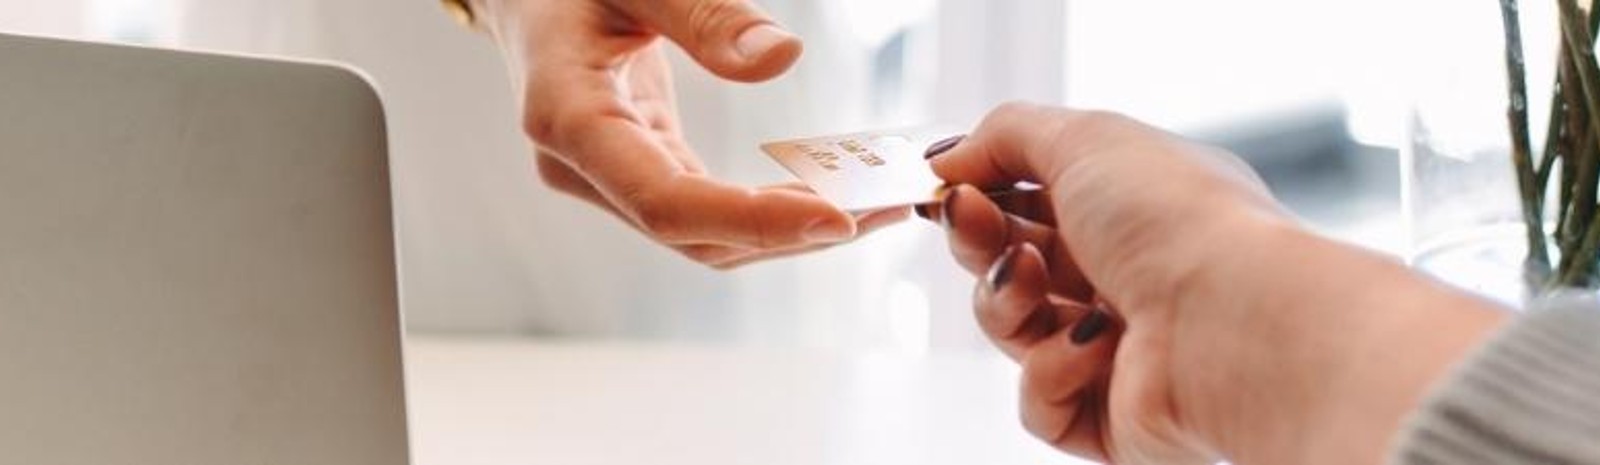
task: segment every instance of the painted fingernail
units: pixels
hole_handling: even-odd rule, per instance
[[[957,197],[960,191],[960,186],[956,186],[948,189],[944,195],[940,204],[941,211],[939,220],[944,228],[949,229],[953,228],[953,206],[956,202]]]
[[[988,271],[986,279],[991,291],[997,292],[1008,282],[1011,277],[1014,266],[1014,262],[1019,254],[1020,247],[1013,245],[1006,248],[1004,252],[997,258]]]
[[[915,214],[924,219],[930,221],[934,220],[928,204],[919,204],[912,207]]]
[[[771,24],[763,24],[748,28],[738,36],[734,44],[737,51],[745,60],[756,60],[778,45],[788,40],[792,40],[795,36]]]
[[[944,139],[933,144],[926,149],[925,154],[925,159],[932,159],[952,149],[961,143],[967,137],[964,135],[959,135]]]
[[[1097,310],[1090,313],[1077,323],[1073,329],[1070,338],[1073,344],[1081,346],[1086,344],[1094,339],[1105,331],[1110,323],[1110,319],[1108,315],[1102,311]]]

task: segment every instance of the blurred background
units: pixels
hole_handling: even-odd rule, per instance
[[[948,258],[939,229],[918,219],[825,253],[722,273],[707,270],[652,244],[608,215],[543,188],[531,168],[529,148],[518,128],[518,109],[496,51],[488,40],[451,22],[432,0],[0,0],[0,30],[41,35],[343,61],[368,71],[381,88],[389,112],[406,318],[412,332],[537,336],[555,339],[635,340],[921,354],[930,350],[986,350],[967,308],[972,282]],[[1395,143],[1402,132],[1404,39],[1410,24],[1427,18],[1426,2],[1279,0],[1068,0],[768,0],[760,3],[807,40],[807,54],[790,75],[754,86],[720,83],[677,54],[675,62],[688,137],[718,176],[751,185],[788,180],[788,175],[756,150],[759,141],[938,122],[968,127],[999,102],[1020,99],[1116,110],[1236,151],[1260,169],[1279,196],[1307,220],[1330,234],[1394,252],[1399,236]]]

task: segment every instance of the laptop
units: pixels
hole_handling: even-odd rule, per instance
[[[177,464],[392,465],[408,462],[394,244],[383,110],[374,89],[359,74],[333,66],[0,35],[0,463],[39,465],[73,464],[173,465]]]

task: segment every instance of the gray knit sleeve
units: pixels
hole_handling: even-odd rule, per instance
[[[1600,464],[1600,301],[1566,297],[1543,302],[1501,331],[1459,365],[1449,377],[1440,383],[1418,411],[1414,412],[1399,435],[1389,462],[1396,465],[1453,464]]]

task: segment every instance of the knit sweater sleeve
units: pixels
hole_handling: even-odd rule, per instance
[[[1600,301],[1567,297],[1540,303],[1495,335],[1462,362],[1431,394],[1419,409],[1412,414],[1398,436],[1389,463],[1397,465],[1450,464],[1600,464]]]

